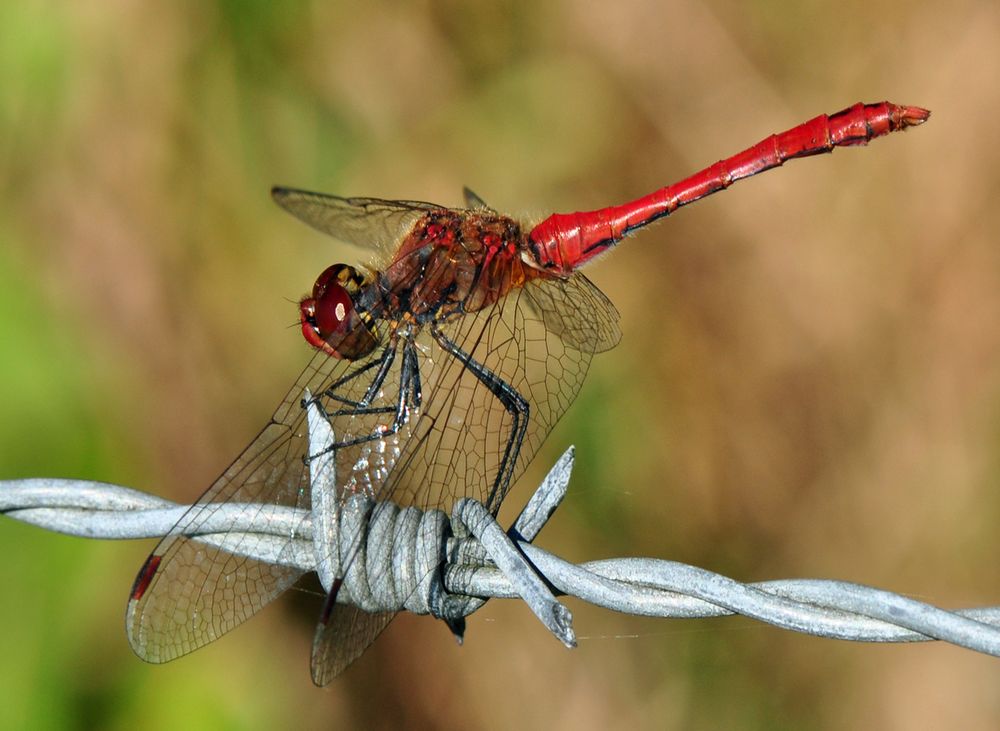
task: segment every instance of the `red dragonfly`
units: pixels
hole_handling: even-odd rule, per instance
[[[260,434],[159,543],[137,577],[127,608],[127,632],[134,651],[148,662],[165,662],[194,650],[237,626],[301,578],[302,569],[238,556],[190,538],[222,503],[310,507],[309,453],[305,407],[315,405],[330,422],[338,441],[332,447],[341,496],[361,491],[377,499],[424,508],[448,507],[461,495],[480,500],[494,513],[551,428],[578,394],[593,354],[610,349],[619,341],[618,314],[611,302],[578,269],[637,229],[740,180],[797,158],[853,145],[927,121],[928,110],[885,103],[855,105],[834,115],[823,115],[767,139],[684,180],[626,204],[583,213],[552,215],[534,226],[496,212],[467,189],[464,208],[454,209],[423,202],[338,197],[283,188],[271,191],[277,203],[309,225],[341,240],[389,254],[383,266],[359,269],[342,263],[326,268],[300,306],[301,332],[317,352]],[[313,652],[313,679],[325,684],[361,654],[395,615],[393,610],[374,614],[335,601],[336,584],[317,628]]]

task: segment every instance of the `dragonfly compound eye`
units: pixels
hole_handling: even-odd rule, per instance
[[[354,299],[367,282],[352,266],[340,264],[328,267],[317,279],[313,289],[313,296],[303,299],[300,304],[300,316],[303,334],[310,344],[337,358],[352,360],[367,354],[375,347],[377,341],[368,323],[370,319],[363,316],[355,308]]]
[[[326,287],[321,297],[314,300],[315,304],[313,316],[317,332],[325,339],[332,336],[341,335],[345,332],[350,322],[350,315],[354,310],[353,302],[345,289],[338,284],[334,283]]]

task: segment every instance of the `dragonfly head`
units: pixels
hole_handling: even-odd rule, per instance
[[[354,268],[345,264],[336,264],[323,271],[315,282],[311,296],[300,301],[300,318],[303,335],[310,345],[336,358],[347,360],[355,360],[371,352],[376,346],[378,341],[372,326],[371,314],[359,312],[355,305],[358,295],[368,283],[368,279]]]

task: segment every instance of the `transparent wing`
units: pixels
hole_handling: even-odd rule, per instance
[[[464,185],[463,190],[463,199],[467,209],[481,209],[491,212],[495,212],[482,198],[468,187]]]
[[[376,499],[404,505],[447,510],[456,499],[467,496],[483,501],[496,514],[506,493],[534,456],[549,431],[575,398],[588,370],[595,342],[606,345],[617,340],[616,311],[589,281],[576,282],[546,282],[540,291],[556,285],[556,293],[515,290],[489,309],[441,324],[441,333],[523,397],[528,404],[530,417],[524,437],[515,456],[510,480],[492,494],[511,437],[514,418],[494,392],[425,330],[415,337],[420,357],[421,404],[398,435],[337,450],[338,472],[346,490],[371,490]],[[371,614],[346,605],[335,605],[329,621],[318,624],[313,650],[313,679],[318,685],[327,683],[365,650],[392,618],[393,613]],[[599,312],[589,320],[600,325],[590,329],[583,350],[547,327],[539,312],[573,312]],[[390,407],[398,398],[399,371],[392,369],[382,396],[371,405]],[[358,431],[346,416],[330,419],[337,435]],[[338,389],[324,393],[323,407],[329,414],[345,395]],[[368,569],[391,573],[389,565]],[[373,421],[360,431],[368,433],[376,425]]]
[[[270,564],[246,558],[187,536],[205,531],[208,522],[225,502],[309,508],[308,439],[301,400],[307,388],[329,421],[340,445],[335,452],[339,498],[358,492],[404,505],[448,510],[457,497],[468,496],[484,501],[495,514],[511,485],[533,457],[546,435],[576,396],[597,347],[615,340],[614,312],[592,284],[571,279],[515,290],[488,309],[440,323],[440,334],[495,377],[490,388],[435,338],[428,328],[387,332],[385,323],[378,323],[385,344],[358,362],[340,361],[318,352],[277,409],[270,423],[157,546],[136,582],[127,611],[128,638],[139,657],[161,663],[198,648],[240,624],[296,581],[301,573],[287,561]],[[342,610],[338,605],[315,643],[314,677],[328,680],[364,650],[389,618]],[[496,394],[497,382],[516,392],[529,407],[524,439],[511,441],[516,417]],[[568,319],[569,312],[584,313],[593,325],[576,334]],[[233,551],[252,538],[228,535]],[[416,353],[417,373],[407,366],[406,348]],[[497,486],[496,477],[503,465],[511,477]],[[392,571],[390,566],[371,566],[368,571]],[[552,327],[559,315],[564,321],[560,331]]]
[[[495,480],[507,453],[516,418],[505,406],[499,396],[458,359],[443,350],[426,331],[420,335],[423,354],[420,371],[424,400],[417,418],[408,424],[408,438],[400,444],[396,464],[384,483],[379,499],[425,508],[450,505],[457,497],[468,496],[484,502],[495,514],[512,483],[519,477],[550,430],[575,398],[585,378],[597,342],[603,346],[617,340],[616,313],[603,295],[585,279],[581,284],[571,280],[514,290],[490,308],[441,324],[441,333],[523,398],[529,408],[527,428],[510,469],[510,480],[494,494]],[[593,326],[575,339],[548,327],[544,313],[574,311],[587,314]]]
[[[577,272],[566,280],[544,281],[532,281],[525,289],[525,297],[549,330],[575,349],[593,353],[603,352],[616,346],[622,337],[618,323],[619,315],[614,305],[599,288],[581,273]]]
[[[396,616],[396,612],[369,613],[349,605],[339,604],[334,606],[328,617],[317,625],[313,648],[311,665],[312,679],[317,686],[325,686],[344,670],[368,648]]]
[[[442,206],[418,201],[395,201],[358,197],[347,198],[282,187],[274,187],[271,194],[277,204],[308,225],[335,238],[361,247],[379,250],[390,250],[400,237],[409,231],[418,218],[430,210],[442,210]]]
[[[337,374],[359,365],[317,354],[290,390],[268,424],[229,468],[216,480],[153,551],[139,575],[128,604],[126,622],[129,641],[137,655],[150,662],[166,662],[208,644],[250,617],[297,581],[302,571],[289,565],[267,563],[238,555],[241,548],[252,548],[253,536],[217,533],[212,537],[226,539],[231,552],[187,536],[207,532],[206,527],[223,504],[241,503],[257,507],[259,516],[271,505],[308,509],[310,505],[309,474],[304,459],[308,442],[303,409],[300,404],[306,387],[314,391],[337,379]]]

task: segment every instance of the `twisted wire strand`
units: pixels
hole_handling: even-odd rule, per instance
[[[621,613],[664,618],[699,618],[739,614],[789,630],[827,638],[868,642],[912,642],[936,639],[985,654],[1000,656],[1000,606],[947,610],[894,593],[849,582],[814,579],[786,579],[746,584],[695,566],[652,558],[619,558],[573,564],[530,543],[563,498],[572,466],[572,450],[568,450],[539,488],[508,534],[516,550],[555,591]],[[47,529],[86,538],[124,539],[160,537],[171,529],[187,507],[122,486],[96,482],[45,478],[0,482],[0,514]],[[218,505],[209,521],[201,527],[196,539],[261,560],[288,562],[307,572],[317,568],[312,516],[301,510],[252,504]],[[459,501],[450,519],[451,530],[441,530],[437,552],[445,559],[439,575],[445,591],[456,598],[468,598],[459,610],[412,607],[451,620],[475,610],[488,598],[517,598],[524,591],[517,578],[494,565],[493,549],[486,549],[469,529],[469,502],[478,520],[490,513],[473,501]]]

